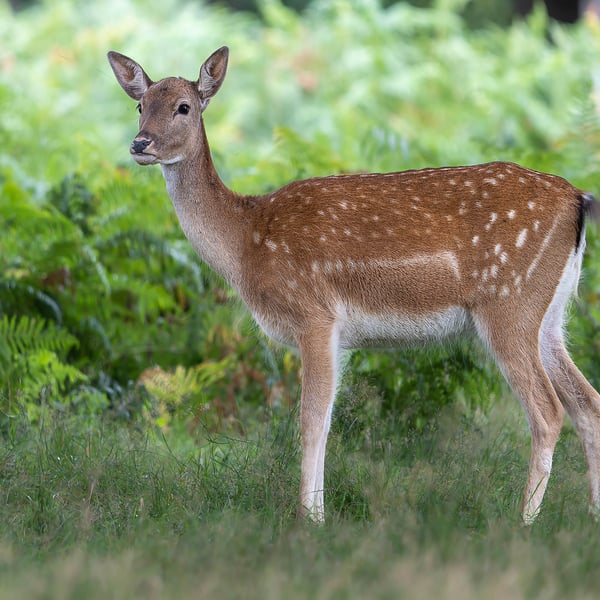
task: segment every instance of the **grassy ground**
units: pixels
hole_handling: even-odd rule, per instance
[[[595,597],[600,583],[600,541],[586,512],[587,492],[582,453],[572,429],[566,427],[557,450],[556,465],[542,513],[533,528],[521,527],[518,508],[526,473],[528,438],[523,419],[514,401],[507,399],[485,414],[464,410],[457,405],[442,412],[429,429],[419,434],[401,435],[392,422],[384,420],[357,435],[347,430],[334,432],[329,446],[327,480],[329,519],[323,527],[295,522],[293,514],[298,477],[296,416],[278,417],[251,441],[220,437],[193,448],[173,445],[180,436],[155,437],[126,430],[90,428],[85,432],[68,422],[19,432],[1,452],[0,578],[2,598],[284,598],[418,598],[526,598]]]

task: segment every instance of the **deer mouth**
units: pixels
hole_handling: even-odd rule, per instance
[[[138,164],[143,165],[148,165],[155,164],[159,162],[156,156],[152,154],[143,152],[132,152],[132,157]]]

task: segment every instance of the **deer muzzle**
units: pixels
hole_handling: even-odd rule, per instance
[[[145,149],[150,145],[151,141],[147,139],[141,139],[135,138],[131,145],[131,154],[140,154],[144,153]]]

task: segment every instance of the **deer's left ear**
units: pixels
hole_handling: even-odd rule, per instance
[[[217,92],[220,88],[226,74],[228,61],[229,50],[227,46],[223,46],[214,52],[204,63],[201,68],[197,85],[203,111],[211,99]]]

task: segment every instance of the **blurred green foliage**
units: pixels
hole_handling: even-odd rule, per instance
[[[229,77],[205,116],[216,164],[225,181],[237,191],[262,193],[296,178],[340,172],[397,170],[505,159],[561,175],[588,191],[600,192],[598,99],[600,27],[593,19],[567,29],[548,21],[543,10],[506,28],[474,28],[462,15],[470,3],[463,0],[438,0],[423,8],[401,3],[383,7],[374,0],[314,1],[300,15],[275,0],[261,0],[258,15],[233,13],[218,6],[168,0],[151,4],[142,0],[75,3],[59,0],[16,14],[0,2],[0,227],[0,406],[5,429],[20,413],[35,421],[51,410],[78,412],[91,418],[101,415],[196,430],[242,426],[240,416],[292,405],[298,393],[298,359],[291,350],[277,348],[256,332],[248,316],[221,281],[200,263],[182,235],[158,170],[130,166],[128,146],[136,131],[135,104],[121,92],[104,56],[112,48],[138,59],[154,79],[173,74],[194,78],[203,59],[219,45],[231,46]],[[369,400],[376,411],[394,411],[410,427],[423,427],[439,407],[458,399],[480,405],[499,395],[497,373],[466,345],[445,352],[354,352],[347,383],[358,383],[359,395],[343,394],[339,414],[349,414]],[[587,274],[572,332],[575,357],[596,385],[600,382],[599,239],[594,230],[588,240]]]

